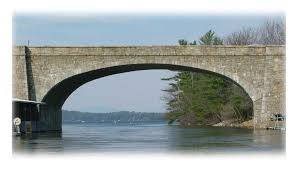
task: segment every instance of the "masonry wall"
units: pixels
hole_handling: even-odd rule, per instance
[[[13,88],[12,94],[13,98],[17,98],[21,99],[28,100],[28,94],[27,77],[26,60],[25,47],[15,47],[13,49],[12,64],[13,62],[12,69],[12,77],[13,75],[12,90]]]

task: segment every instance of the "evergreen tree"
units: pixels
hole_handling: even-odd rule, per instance
[[[196,73],[185,71],[177,73],[174,77],[161,79],[166,81],[170,81],[168,88],[164,90],[168,94],[164,98],[167,103],[167,112],[166,117],[170,124],[171,123],[176,120],[180,122],[180,124],[185,126],[200,125],[208,125],[220,122],[225,118],[235,118],[239,120],[246,120],[251,118],[252,108],[252,104],[249,98],[242,89],[229,80],[225,78],[206,73]],[[200,38],[199,43],[201,45],[223,45],[223,40],[217,36],[216,36],[214,31],[210,30]],[[196,41],[190,43],[186,40],[179,40],[179,45],[197,45]]]
[[[184,39],[179,39],[181,40],[178,40],[179,45],[188,45],[188,41]]]
[[[202,45],[223,45],[223,40],[215,35],[215,32],[211,30],[209,30],[206,34],[201,37],[199,42],[201,46]]]

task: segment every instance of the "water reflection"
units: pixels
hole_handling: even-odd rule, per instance
[[[212,127],[186,128],[177,127],[173,128],[170,128],[169,133],[171,150],[175,150],[191,152],[228,152],[257,152],[261,151],[270,152],[277,152],[284,151],[285,147],[285,133],[280,131],[255,130],[251,129],[233,128]]]
[[[270,149],[265,146],[263,146],[262,145],[264,143],[269,146],[270,146],[276,150],[283,151],[285,151],[286,136],[286,132],[285,131],[273,130],[254,130],[253,133],[253,141],[255,145],[255,146],[259,146],[259,148],[259,149],[265,149],[267,150]],[[261,145],[263,148],[260,148]]]
[[[58,152],[62,150],[62,134],[60,133],[55,133],[51,132],[49,133],[37,133],[23,134],[20,136],[14,136],[13,139],[13,150],[17,152],[23,152],[23,151],[32,153],[37,152],[47,151],[52,152]]]
[[[115,125],[109,124],[91,124],[86,123],[82,124],[67,124],[63,125],[63,133],[47,133],[23,135],[19,137],[13,137],[13,149],[15,152],[44,153],[80,152],[91,152],[95,153],[110,152],[151,152],[155,153],[162,152],[188,152],[203,153],[222,152],[226,153],[235,152],[256,152],[263,151],[267,152],[284,151],[285,147],[285,132],[277,131],[257,130],[234,128],[206,127],[194,128],[183,128],[175,125],[171,126],[164,124],[119,124]]]

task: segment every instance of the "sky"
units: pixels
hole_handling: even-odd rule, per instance
[[[17,13],[13,18],[13,45],[27,45],[29,40],[29,46],[36,46],[53,45],[51,46],[64,45],[74,46],[81,45],[105,45],[109,46],[116,45],[177,45],[178,39],[197,40],[202,35],[211,29],[219,36],[224,37],[233,32],[239,30],[244,27],[258,27],[266,21],[273,20],[283,20],[285,16],[279,13],[240,15],[233,14],[219,15],[136,15],[119,15],[71,14],[67,15],[51,14],[25,14]],[[165,95],[161,90],[166,88],[169,82],[161,81],[161,78],[173,76],[174,73],[167,70],[146,70],[144,71],[136,71],[114,75],[98,79],[87,83],[83,85],[70,95],[64,104],[63,109],[72,110],[94,112],[132,111],[143,112],[166,112],[166,107],[165,101],[161,98]]]

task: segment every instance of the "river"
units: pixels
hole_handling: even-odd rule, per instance
[[[13,149],[14,153],[44,153],[48,154],[71,153],[143,153],[204,153],[243,153],[247,152],[252,153],[256,152],[285,153],[285,132],[273,130],[256,130],[236,128],[209,127],[189,128],[183,128],[177,125],[168,125],[164,123],[114,124],[78,123],[72,124],[63,124],[63,132],[59,134],[53,133],[30,134],[19,137],[13,137]]]

